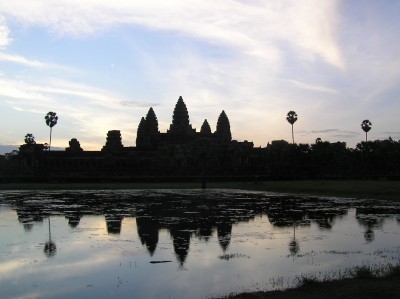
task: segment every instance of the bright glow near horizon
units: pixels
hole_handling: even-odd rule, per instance
[[[152,106],[158,118],[160,131],[165,132],[172,120],[173,110],[179,96],[183,97],[188,109],[191,125],[199,131],[203,120],[207,119],[214,131],[219,113],[224,109],[229,117],[233,139],[254,141],[255,146],[264,146],[273,140],[291,140],[291,129],[285,118],[289,110],[297,111],[299,118],[295,125],[295,142],[300,143],[313,143],[317,137],[331,142],[344,141],[351,147],[365,138],[360,126],[363,119],[369,119],[373,125],[369,135],[370,140],[391,138],[400,139],[398,111],[400,111],[400,70],[398,29],[400,25],[400,1],[273,0],[172,1],[86,0],[82,1],[58,0],[15,0],[0,2],[0,145],[21,145],[26,133],[32,133],[40,143],[48,142],[49,130],[43,119],[48,111],[56,111],[60,121],[53,129],[52,147],[67,147],[70,138],[77,138],[84,150],[99,150],[104,144],[108,130],[121,130],[123,145],[135,146],[136,132],[139,121]]]

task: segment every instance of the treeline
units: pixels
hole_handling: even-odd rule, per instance
[[[274,178],[307,178],[311,179],[334,178],[396,178],[400,177],[400,141],[396,142],[390,138],[386,140],[378,140],[358,143],[355,148],[348,148],[345,142],[340,142],[332,143],[318,139],[314,144],[290,144],[284,140],[276,141],[272,141],[265,149],[265,159],[262,164],[266,166],[265,175]]]
[[[152,179],[156,177],[170,179],[176,177],[189,179],[190,178],[207,177],[211,179],[252,179],[256,177],[263,179],[400,179],[400,142],[390,139],[361,142],[354,148],[348,148],[345,142],[337,142],[333,143],[318,139],[312,144],[293,144],[283,140],[273,141],[263,148],[254,148],[251,144],[228,143],[223,146],[212,146],[207,143],[202,147],[198,142],[185,146],[166,148],[150,153],[137,151],[133,149],[129,152],[124,151],[115,153],[103,152],[53,152],[40,150],[38,156],[33,152],[23,153],[15,151],[5,155],[0,155],[0,175],[4,178],[17,177],[29,175],[33,177],[38,176],[85,178],[108,177],[115,179],[141,179],[145,177]],[[27,161],[32,163],[27,168]]]

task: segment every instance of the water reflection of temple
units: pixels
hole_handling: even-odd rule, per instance
[[[118,196],[112,192],[102,194],[96,193],[89,193],[84,196],[78,192],[63,192],[43,195],[38,193],[19,195],[14,200],[11,195],[8,200],[16,212],[19,221],[29,233],[35,223],[43,223],[46,218],[58,216],[64,216],[71,229],[78,228],[82,217],[92,215],[103,216],[106,224],[107,233],[116,236],[121,233],[124,217],[135,217],[138,237],[141,243],[147,250],[150,256],[153,256],[158,247],[160,230],[169,232],[173,249],[179,264],[184,264],[190,251],[190,243],[195,238],[207,242],[215,239],[223,252],[228,251],[231,245],[233,224],[254,219],[258,215],[265,215],[273,227],[293,229],[293,236],[288,240],[290,255],[295,255],[299,252],[300,244],[296,236],[296,228],[310,226],[313,222],[321,230],[331,229],[335,224],[335,220],[348,214],[348,204],[309,197],[279,196],[275,197],[267,196],[263,193],[251,194],[242,193],[225,195],[223,191],[204,191],[191,194],[183,194],[178,191],[164,193],[160,192],[152,194],[140,193],[135,195],[122,193]],[[357,221],[365,228],[364,238],[368,242],[373,242],[375,229],[382,227],[388,213],[400,214],[400,207],[380,207],[370,208],[367,203],[363,206],[359,203],[356,212]]]
[[[212,236],[214,231],[217,230],[217,238],[221,248],[224,252],[228,248],[231,239],[232,223],[232,219],[218,216],[219,211],[208,207],[199,208],[195,211],[195,206],[187,206],[183,209],[175,209],[168,203],[164,204],[149,204],[145,206],[141,206],[136,211],[137,232],[142,244],[146,247],[152,257],[158,244],[160,230],[168,230],[170,234],[175,254],[180,264],[184,264],[190,248],[191,238],[196,237],[207,242]],[[188,213],[188,209],[193,211]]]

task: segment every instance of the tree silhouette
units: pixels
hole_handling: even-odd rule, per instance
[[[300,250],[299,243],[296,239],[295,230],[296,226],[296,222],[294,220],[293,222],[293,237],[289,244],[289,249],[290,255],[294,258],[299,251]]]
[[[368,120],[363,120],[361,124],[362,131],[363,130],[366,134],[366,143],[367,141],[367,135],[368,133],[371,129],[372,123]]]
[[[49,237],[49,241],[46,242],[44,248],[44,252],[47,257],[51,257],[55,255],[57,250],[56,245],[52,240],[51,237],[51,232],[50,215],[48,218]]]
[[[35,137],[32,135],[34,134],[28,133],[25,135],[24,142],[25,140],[25,144],[31,145],[36,144]]]
[[[46,124],[50,127],[50,135],[49,150],[50,152],[51,147],[52,129],[57,123],[58,119],[58,117],[55,112],[51,112],[51,111],[47,113],[45,117]]]
[[[298,117],[295,111],[289,111],[287,114],[286,120],[291,124],[292,128],[292,141],[294,145],[294,139],[293,126],[296,121],[297,121]]]

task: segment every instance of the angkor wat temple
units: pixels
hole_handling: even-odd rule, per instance
[[[19,157],[21,169],[26,173],[36,173],[76,177],[81,176],[107,176],[144,177],[149,176],[166,177],[209,176],[229,176],[251,174],[257,173],[257,161],[253,161],[255,150],[252,142],[239,142],[232,139],[229,120],[224,110],[220,113],[215,131],[213,133],[207,120],[204,120],[199,133],[190,124],[188,109],[180,96],[173,111],[172,122],[168,130],[164,133],[159,131],[158,120],[153,108],[149,109],[146,117],[142,117],[137,130],[136,147],[124,147],[120,130],[112,130],[107,133],[106,142],[100,151],[84,151],[77,139],[73,138],[65,151],[46,151],[43,144],[25,144],[20,147]]]
[[[361,142],[353,149],[347,147],[345,141],[332,143],[318,139],[314,144],[290,144],[284,140],[274,140],[265,147],[254,147],[253,143],[248,141],[240,142],[232,139],[229,120],[224,110],[220,113],[214,133],[205,119],[199,133],[190,124],[188,110],[181,96],[175,107],[169,129],[164,133],[159,131],[158,120],[154,111],[151,107],[146,116],[142,118],[138,126],[135,147],[124,147],[119,129],[108,131],[105,144],[100,151],[84,151],[76,138],[71,139],[65,151],[47,151],[43,144],[25,144],[21,146],[18,155],[8,162],[7,167],[0,167],[0,177],[4,176],[3,180],[18,178],[30,180],[62,180],[66,181],[99,180],[159,180],[174,180],[194,178],[211,179],[229,178],[248,179],[299,179],[332,178],[400,178],[400,141],[391,140]]]

